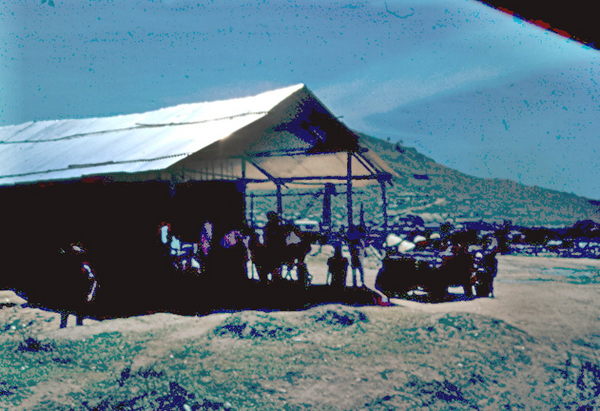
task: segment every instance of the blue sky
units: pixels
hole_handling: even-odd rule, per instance
[[[600,198],[600,168],[596,164],[600,149],[600,52],[520,21],[474,1],[459,0],[319,1],[290,0],[256,1],[165,1],[55,0],[55,8],[36,0],[0,1],[0,126],[34,120],[102,116],[145,111],[177,104],[236,97],[303,82],[347,125],[359,131],[412,146],[441,163],[478,177],[508,178],[527,184],[570,192],[596,199]]]

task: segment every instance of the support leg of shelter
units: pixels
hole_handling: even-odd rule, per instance
[[[283,208],[282,199],[281,184],[277,184],[277,212],[279,217],[282,218],[283,218]]]
[[[388,231],[388,222],[387,201],[387,194],[386,190],[385,181],[382,181],[381,184],[382,205],[383,223],[383,238],[384,242],[387,237]]]
[[[323,227],[326,231],[330,231],[332,226],[331,209],[331,199],[332,195],[335,191],[335,186],[331,183],[326,183],[324,188],[323,209],[323,217],[322,219],[323,223]]]
[[[241,157],[241,171],[242,177],[239,183],[240,187],[239,188],[242,193],[244,200],[243,204],[244,206],[244,218],[245,220],[247,215],[246,210],[246,202],[247,192],[246,171],[246,162],[243,157],[242,159]],[[252,226],[252,222],[251,220],[249,225],[247,220],[245,222],[247,226]]]
[[[364,212],[364,204],[362,203],[361,202],[360,207],[360,227],[361,227],[365,228],[366,224],[365,225]]]
[[[352,190],[352,152],[348,150],[347,163],[347,178],[346,182],[347,188],[347,211],[348,227],[348,231],[350,231],[353,225],[353,213]]]
[[[252,193],[250,193],[250,206],[249,225],[250,227],[254,227],[254,194]]]

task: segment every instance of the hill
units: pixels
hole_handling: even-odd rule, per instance
[[[375,152],[390,165],[399,176],[393,180],[393,186],[387,189],[389,224],[411,215],[416,215],[427,221],[445,221],[458,222],[471,221],[502,222],[506,220],[521,226],[572,226],[576,221],[589,220],[600,222],[600,212],[597,204],[578,195],[532,186],[528,186],[504,179],[488,179],[473,177],[437,163],[432,159],[418,152],[415,148],[407,147],[399,143],[392,143],[360,133],[361,144]],[[383,221],[381,206],[381,190],[377,184],[364,189],[356,189],[355,215],[359,214],[360,203],[364,205],[365,220],[372,225],[381,225]],[[313,196],[291,197],[284,200],[284,208],[287,218],[308,217],[319,218],[322,212],[321,198],[317,193]],[[333,203],[333,213],[337,220],[346,221],[345,195],[338,195]],[[264,211],[275,208],[275,202],[272,198],[255,199],[255,214],[264,219]]]
[[[383,158],[401,177],[395,181],[396,189],[390,191],[390,204],[404,214],[412,208],[427,219],[429,213],[433,218],[446,217],[461,219],[495,221],[511,220],[514,224],[527,226],[570,225],[578,221],[589,219],[600,221],[600,214],[589,200],[572,194],[538,187],[527,186],[506,179],[484,179],[470,176],[439,164],[412,148],[390,143],[370,136],[361,135],[364,144]]]

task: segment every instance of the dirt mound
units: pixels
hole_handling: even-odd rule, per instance
[[[47,330],[58,329],[60,321],[60,315],[56,313],[32,308],[20,305],[5,305],[0,310],[0,332],[3,337],[8,337],[10,336],[19,337],[24,334],[37,333]]]
[[[310,310],[309,318],[316,323],[337,328],[350,326],[356,324],[369,322],[369,319],[365,313],[354,308],[340,305],[327,305],[314,308],[315,309]]]
[[[403,308],[362,308],[331,305],[316,307],[303,312],[262,312],[252,311],[216,316],[206,334],[191,333],[192,338],[170,338],[206,323],[209,318],[184,321],[178,317],[162,333],[152,326],[148,332],[127,332],[94,333],[96,325],[78,327],[93,333],[80,340],[64,338],[42,339],[33,337],[7,339],[0,352],[7,372],[0,386],[0,404],[18,404],[28,410],[90,410],[105,411],[151,409],[171,410],[332,409],[404,410],[409,409],[446,410],[549,409],[595,410],[600,392],[600,360],[595,350],[585,346],[570,346],[567,352],[542,343],[525,332],[501,320],[475,313],[411,313]],[[134,366],[141,354],[152,360],[142,367]],[[168,349],[151,353],[155,344],[161,344]],[[147,321],[167,319],[162,316],[151,316]]]
[[[298,329],[286,323],[283,319],[272,316],[265,313],[254,311],[247,311],[234,314],[225,320],[223,324],[214,329],[214,335],[221,337],[231,337],[241,339],[273,339],[278,340],[292,337],[301,333]]]
[[[118,381],[119,388],[115,389],[110,395],[96,403],[89,402],[83,405],[95,411],[151,410],[178,411],[207,411],[211,410],[218,411],[224,411],[232,409],[230,403],[208,398],[201,398],[175,381],[169,379],[164,372],[157,372],[150,368],[133,373],[127,368],[122,371]]]
[[[501,320],[486,316],[470,313],[449,313],[437,316],[433,316],[431,320],[435,328],[435,332],[444,338],[450,338],[457,332],[469,337],[473,337],[478,340],[502,338],[515,344],[523,344],[527,342],[531,343],[533,340],[527,333]],[[432,327],[424,327],[429,331]]]

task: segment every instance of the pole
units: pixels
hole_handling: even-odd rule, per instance
[[[353,214],[352,191],[352,153],[349,149],[347,157],[347,179],[346,183],[347,187],[347,209],[348,229],[348,233],[352,227],[353,223]]]
[[[364,216],[364,205],[362,202],[360,205],[360,221],[360,227],[365,228],[366,228],[366,226]]]
[[[332,227],[331,204],[331,199],[332,195],[335,191],[335,187],[333,183],[326,183],[324,188],[323,209],[322,226],[325,230],[329,231]]]
[[[388,222],[387,201],[386,182],[381,180],[382,205],[383,221],[383,234],[384,242],[387,237],[388,229]]]
[[[247,216],[246,209],[247,205],[246,201],[247,197],[247,192],[246,171],[246,164],[244,158],[241,158],[241,171],[242,175],[240,191],[241,191],[243,196],[244,202],[243,201],[244,207],[243,218],[246,220]],[[245,224],[248,225],[248,222],[244,221]],[[252,221],[251,220],[250,225],[252,225]]]
[[[283,216],[283,210],[282,199],[281,184],[277,183],[276,182],[277,192],[277,211],[278,215],[282,220]]]
[[[254,195],[252,192],[250,195],[250,227],[254,228]]]

